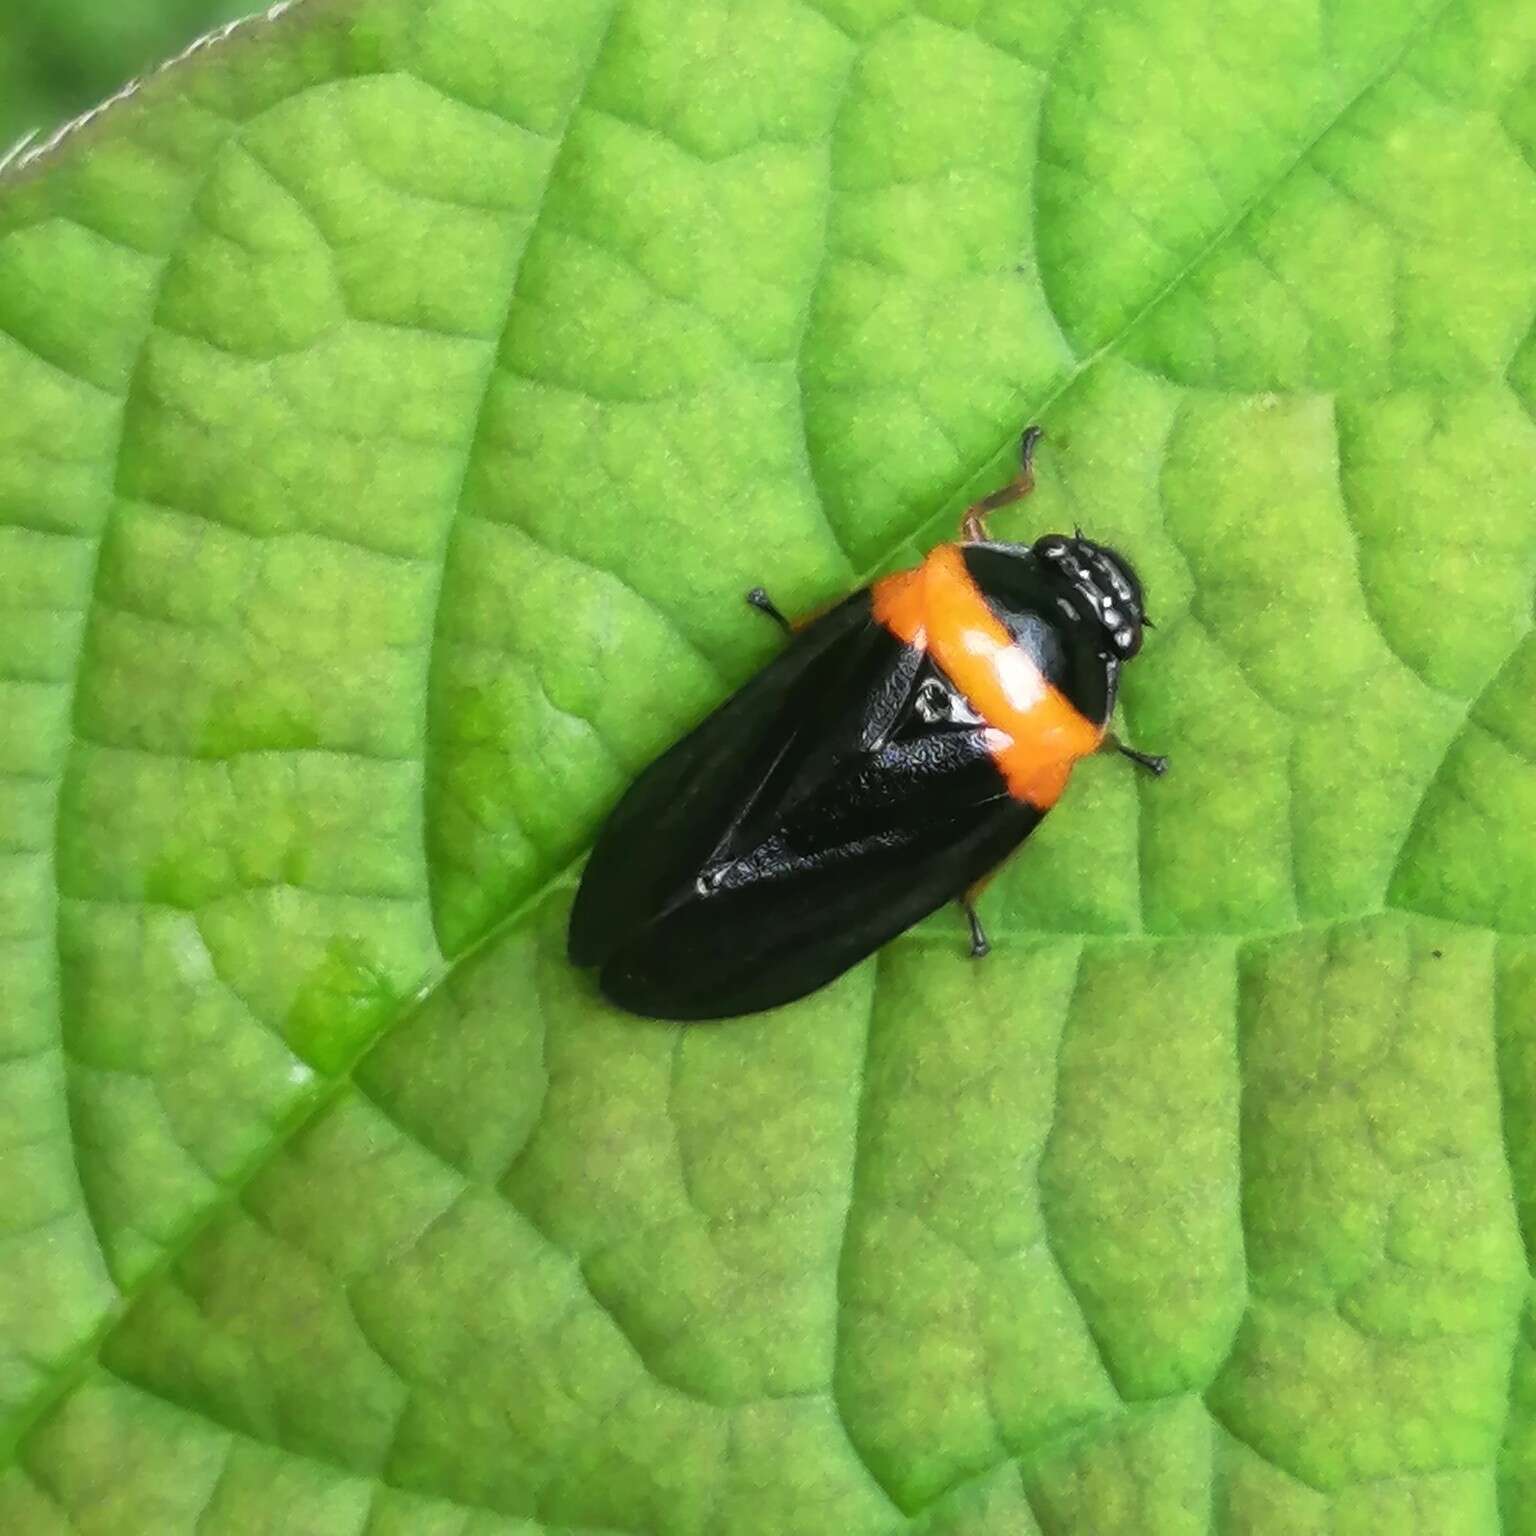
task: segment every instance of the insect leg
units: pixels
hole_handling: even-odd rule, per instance
[[[1118,752],[1155,776],[1162,776],[1169,769],[1169,759],[1165,756],[1142,753],[1128,747],[1113,733],[1105,733],[1100,750]]]
[[[746,602],[768,616],[788,634],[794,634],[794,625],[773,602],[764,589],[760,586],[753,588],[746,593]]]
[[[961,521],[961,537],[967,542],[983,541],[988,537],[985,521],[986,514],[1020,499],[1029,494],[1034,487],[1033,461],[1038,444],[1044,434],[1040,427],[1032,425],[1025,430],[1020,441],[1020,469],[1016,476],[1006,485],[970,506],[966,511]]]
[[[971,894],[969,892],[957,899],[967,919],[970,930],[970,956],[977,959],[987,956],[991,946],[973,902]]]
[[[976,902],[1003,866],[999,864],[972,883],[957,900],[969,924],[971,941],[970,954],[973,959],[984,958],[990,951],[990,943],[976,908]]]

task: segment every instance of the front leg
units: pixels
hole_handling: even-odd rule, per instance
[[[1166,756],[1143,753],[1128,747],[1113,732],[1106,732],[1099,749],[1102,752],[1115,752],[1129,759],[1148,772],[1157,777],[1163,776],[1168,770],[1169,760]]]
[[[1013,480],[1003,487],[970,506],[962,517],[961,537],[964,542],[980,542],[989,538],[984,518],[988,513],[1023,498],[1034,489],[1033,461],[1037,447],[1044,434],[1039,426],[1029,426],[1020,439],[1020,468]]]

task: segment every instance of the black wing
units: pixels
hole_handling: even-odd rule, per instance
[[[1009,796],[984,742],[984,724],[922,654],[902,644],[871,619],[868,593],[859,593],[812,625],[786,651],[637,779],[597,840],[572,912],[569,955],[577,965],[599,966],[603,993],[630,1011],[661,1018],[705,1019],[755,1012],[802,997],[838,975],[966,888],[1002,860],[1038,823],[1041,813]]]

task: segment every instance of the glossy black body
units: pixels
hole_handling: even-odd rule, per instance
[[[647,1017],[700,1020],[757,1012],[806,996],[978,881],[1019,846],[1043,813],[1011,796],[987,747],[985,724],[926,654],[898,640],[875,620],[866,588],[797,633],[784,652],[636,779],[601,831],[573,906],[568,951],[574,965],[597,968],[600,990],[617,1005]],[[1102,622],[1103,596],[1039,555],[1040,545],[972,544],[963,549],[972,579],[1045,676],[1094,724],[1106,723],[1113,706],[1121,653]]]

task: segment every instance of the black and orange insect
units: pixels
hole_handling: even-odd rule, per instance
[[[1139,653],[1146,619],[1141,584],[1123,555],[1079,535],[1048,535],[1027,546],[988,540],[984,515],[1029,493],[1038,430],[1025,433],[1018,477],[966,511],[959,542],[940,544],[915,568],[880,579],[798,629],[757,588],[747,598],[792,633],[790,646],[635,780],[602,828],[576,897],[568,935],[572,963],[597,969],[599,989],[614,1003],[641,1016],[685,1020],[715,1019],[773,1008],[811,993],[944,904],[958,899],[970,921],[972,955],[989,949],[972,900],[975,890],[1040,822],[1062,793],[1078,758],[1110,749],[1161,775],[1167,760],[1132,751],[1108,732],[1121,668]]]

